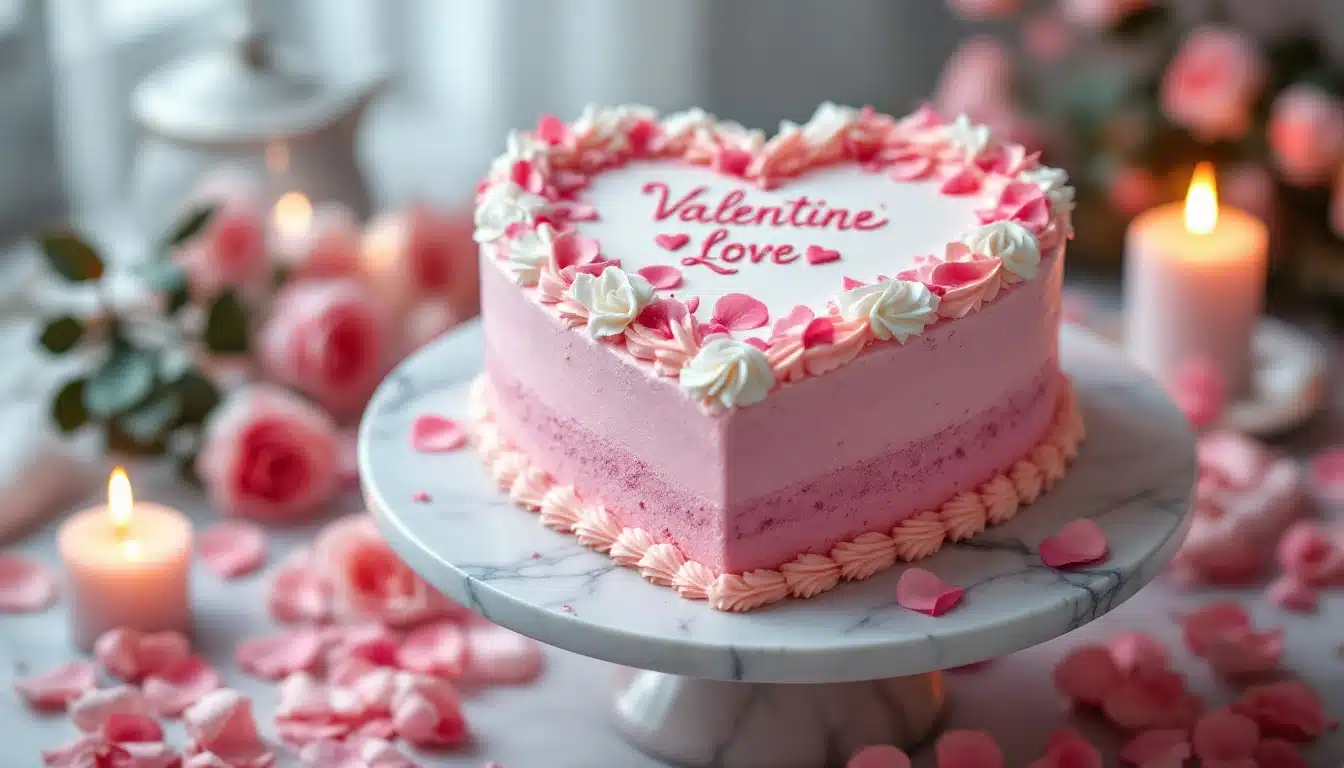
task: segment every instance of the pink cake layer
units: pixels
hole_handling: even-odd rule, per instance
[[[1026,385],[983,413],[900,449],[796,482],[763,496],[726,505],[707,499],[669,480],[662,472],[612,441],[601,438],[576,421],[554,414],[539,398],[497,366],[488,364],[498,429],[520,451],[562,483],[573,485],[586,498],[601,502],[626,527],[642,528],[661,539],[675,542],[688,557],[721,571],[734,572],[777,567],[804,552],[827,553],[835,544],[869,531],[889,532],[896,523],[916,513],[933,509],[958,491],[970,489],[1018,460],[1040,441],[1055,412],[1059,375],[1053,360]]]

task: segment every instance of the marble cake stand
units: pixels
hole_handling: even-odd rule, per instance
[[[410,566],[440,590],[491,620],[547,643],[615,665],[614,720],[628,739],[657,757],[688,766],[812,766],[841,763],[854,749],[875,742],[910,746],[933,736],[946,702],[940,670],[998,657],[1058,637],[1110,611],[1154,577],[1184,538],[1195,471],[1192,438],[1176,408],[1114,348],[1079,329],[1063,330],[1063,360],[1076,382],[1090,435],[1076,463],[1060,485],[1018,517],[964,544],[950,545],[920,564],[966,590],[962,604],[938,619],[903,610],[894,603],[899,568],[805,601],[790,600],[744,616],[713,611],[702,602],[688,602],[545,527],[497,491],[473,450],[423,455],[410,448],[409,425],[423,412],[465,418],[467,385],[482,364],[480,327],[471,324],[411,357],[382,384],[360,425],[359,464],[366,497],[383,534]],[[1040,539],[1080,516],[1094,518],[1106,531],[1112,550],[1106,562],[1077,571],[1056,571],[1042,566],[1035,550]],[[430,501],[412,500],[423,491]]]

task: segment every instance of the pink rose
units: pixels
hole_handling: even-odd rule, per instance
[[[417,350],[460,324],[462,319],[455,312],[452,306],[446,302],[426,300],[419,303],[407,314],[405,322],[407,353]]]
[[[323,411],[288,391],[268,385],[256,385],[238,390],[212,414],[207,424],[196,468],[214,502],[226,512],[265,521],[282,522],[298,519],[331,499],[337,489],[338,444],[335,424]]]
[[[352,280],[299,281],[285,289],[276,297],[272,314],[261,332],[261,362],[268,375],[307,394],[334,413],[347,414],[362,408],[378,383],[388,365],[387,344],[388,324],[378,299],[367,286]]]
[[[210,297],[227,288],[251,288],[265,280],[269,267],[264,213],[260,206],[248,201],[232,200],[220,204],[211,220],[200,235],[182,247],[177,256],[177,261],[186,270],[193,294],[200,297]]]
[[[1344,107],[1328,93],[1309,85],[1295,85],[1282,92],[1274,102],[1268,128],[1268,140],[1278,166],[1287,181],[1295,186],[1310,187],[1328,182],[1344,157]]]
[[[1160,188],[1152,173],[1146,169],[1129,166],[1123,166],[1115,170],[1108,187],[1108,193],[1112,206],[1125,216],[1133,216],[1153,206],[1160,196]]]
[[[364,238],[363,251],[366,267],[392,306],[402,309],[423,299],[447,300],[459,317],[471,317],[479,312],[477,246],[472,237],[471,211],[464,209],[443,213],[421,204],[412,204],[404,210],[385,214],[371,223]]]
[[[461,608],[428,585],[397,556],[377,531],[371,518],[366,515],[354,515],[331,523],[318,536],[314,545],[313,568],[330,582],[334,601],[333,609],[337,618],[346,621],[376,621],[392,627],[413,626],[435,618],[461,612]]]
[[[1039,61],[1049,63],[1056,62],[1067,56],[1071,48],[1073,33],[1059,13],[1053,10],[1044,10],[1033,14],[1024,21],[1021,29],[1024,47],[1031,56]]]
[[[962,44],[947,61],[940,75],[932,102],[940,113],[951,116],[963,114],[982,122],[987,122],[990,116],[998,116],[1011,111],[1010,93],[1015,66],[1012,56],[1000,42],[990,37],[974,37]]]
[[[1152,0],[1063,0],[1061,7],[1064,15],[1072,22],[1080,26],[1095,29],[1109,29],[1127,17],[1152,5]]]
[[[1187,128],[1201,141],[1210,142],[1224,139],[1237,140],[1248,130],[1251,111],[1266,79],[1266,63],[1254,42],[1238,32],[1224,28],[1204,27],[1191,32],[1164,74],[1161,90],[1162,108],[1170,120]]]
[[[310,225],[302,235],[279,237],[278,253],[293,269],[296,276],[306,279],[357,276],[360,272],[361,230],[352,212],[344,206],[325,204],[315,208]]]
[[[954,12],[965,19],[980,21],[1007,17],[1019,11],[1023,5],[1022,0],[949,0],[949,5]]]

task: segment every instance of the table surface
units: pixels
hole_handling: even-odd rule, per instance
[[[1158,579],[1112,613],[1065,636],[978,669],[948,675],[953,702],[949,727],[989,730],[1004,745],[1010,765],[1024,765],[1041,754],[1048,732],[1061,725],[1076,724],[1113,756],[1119,742],[1106,726],[1072,714],[1049,682],[1052,665],[1071,648],[1132,628],[1150,632],[1167,644],[1192,687],[1212,705],[1229,700],[1236,691],[1217,682],[1205,667],[1181,648],[1178,628],[1168,618],[1173,613],[1189,611],[1214,599],[1233,599],[1246,604],[1260,625],[1286,628],[1286,669],[1310,681],[1323,694],[1328,711],[1344,717],[1344,660],[1337,651],[1344,634],[1344,591],[1326,592],[1319,614],[1299,617],[1270,607],[1258,589],[1186,591]],[[565,651],[550,648],[546,675],[532,687],[491,690],[465,703],[476,745],[468,752],[422,757],[424,765],[479,768],[491,759],[508,768],[655,768],[658,764],[626,746],[606,722],[605,665]],[[232,660],[231,647],[242,638],[275,629],[263,611],[264,574],[224,583],[197,566],[192,587],[197,616],[197,644],[233,686],[254,697],[263,733],[273,733],[268,715],[275,703],[274,686],[244,677]],[[69,644],[63,603],[44,613],[30,616],[0,616],[0,668],[11,677],[50,667],[76,656]],[[75,731],[65,718],[33,716],[13,693],[0,691],[0,743],[6,744],[6,768],[39,766],[38,751],[70,739]],[[218,518],[202,496],[178,484],[172,472],[132,467],[140,496],[180,507],[201,526]],[[1302,452],[1344,439],[1343,390],[1331,391],[1336,407],[1287,440],[1286,445]],[[31,326],[0,325],[0,346],[11,363],[5,372],[36,369],[30,352]],[[53,524],[8,547],[55,565],[56,555]],[[1344,761],[1344,729],[1322,738],[1312,754],[1311,765],[1333,768]],[[291,549],[308,540],[317,525],[274,532],[270,539],[270,562],[277,562]],[[350,492],[333,514],[359,508],[358,494]],[[5,376],[0,385],[11,398],[22,377]],[[914,762],[922,768],[934,764],[926,749]],[[181,735],[174,725],[168,732],[180,743]],[[98,492],[85,501],[97,502]]]

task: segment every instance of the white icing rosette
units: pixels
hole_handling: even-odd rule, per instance
[[[549,261],[554,251],[557,234],[551,224],[541,223],[533,230],[524,231],[507,244],[503,266],[505,270],[518,285],[526,287],[534,286],[538,283],[542,269]]]
[[[529,133],[515,130],[507,134],[505,152],[493,161],[490,170],[491,176],[495,178],[508,178],[515,164],[524,160],[544,172],[549,168],[549,147]]]
[[[988,126],[975,123],[965,114],[961,114],[956,119],[942,127],[942,136],[948,143],[963,150],[968,159],[975,159],[991,146],[992,138],[991,132]]]
[[[489,185],[478,202],[474,215],[474,240],[479,243],[493,243],[503,237],[512,224],[532,225],[536,215],[544,210],[547,205],[545,198],[530,193],[511,181],[503,181]]]
[[[633,104],[606,108],[593,104],[588,104],[584,108],[579,118],[574,122],[571,131],[584,147],[608,151],[621,151],[628,147],[628,130],[638,121],[642,119],[653,120],[657,113],[649,107]]]
[[[808,122],[801,127],[802,138],[814,147],[826,146],[839,137],[858,121],[859,113],[856,109],[827,101],[820,104]]]
[[[698,107],[666,115],[660,125],[661,133],[660,144],[680,148],[690,141],[713,135],[716,124],[716,118]]]
[[[645,279],[637,275],[630,275],[618,267],[608,265],[597,278],[587,273],[576,274],[569,290],[569,296],[588,311],[587,328],[590,336],[595,339],[622,334],[654,297],[654,287]]]
[[[775,384],[775,377],[765,353],[749,344],[726,336],[716,336],[707,342],[680,372],[680,385],[697,399],[717,402],[725,408],[749,405],[763,400]]]
[[[1012,221],[1000,221],[982,225],[961,240],[973,254],[1001,259],[1004,268],[1020,279],[1033,279],[1037,274],[1041,256],[1036,236],[1022,225]]]
[[[1058,215],[1072,211],[1074,207],[1075,192],[1074,188],[1068,185],[1068,173],[1063,169],[1047,166],[1040,166],[1022,172],[1019,176],[1020,180],[1037,185],[1048,196],[1053,214]]]
[[[848,321],[867,320],[875,337],[881,340],[895,339],[901,343],[922,332],[925,327],[938,319],[939,298],[924,283],[897,279],[891,279],[851,289],[841,294],[835,302],[843,318]]]

